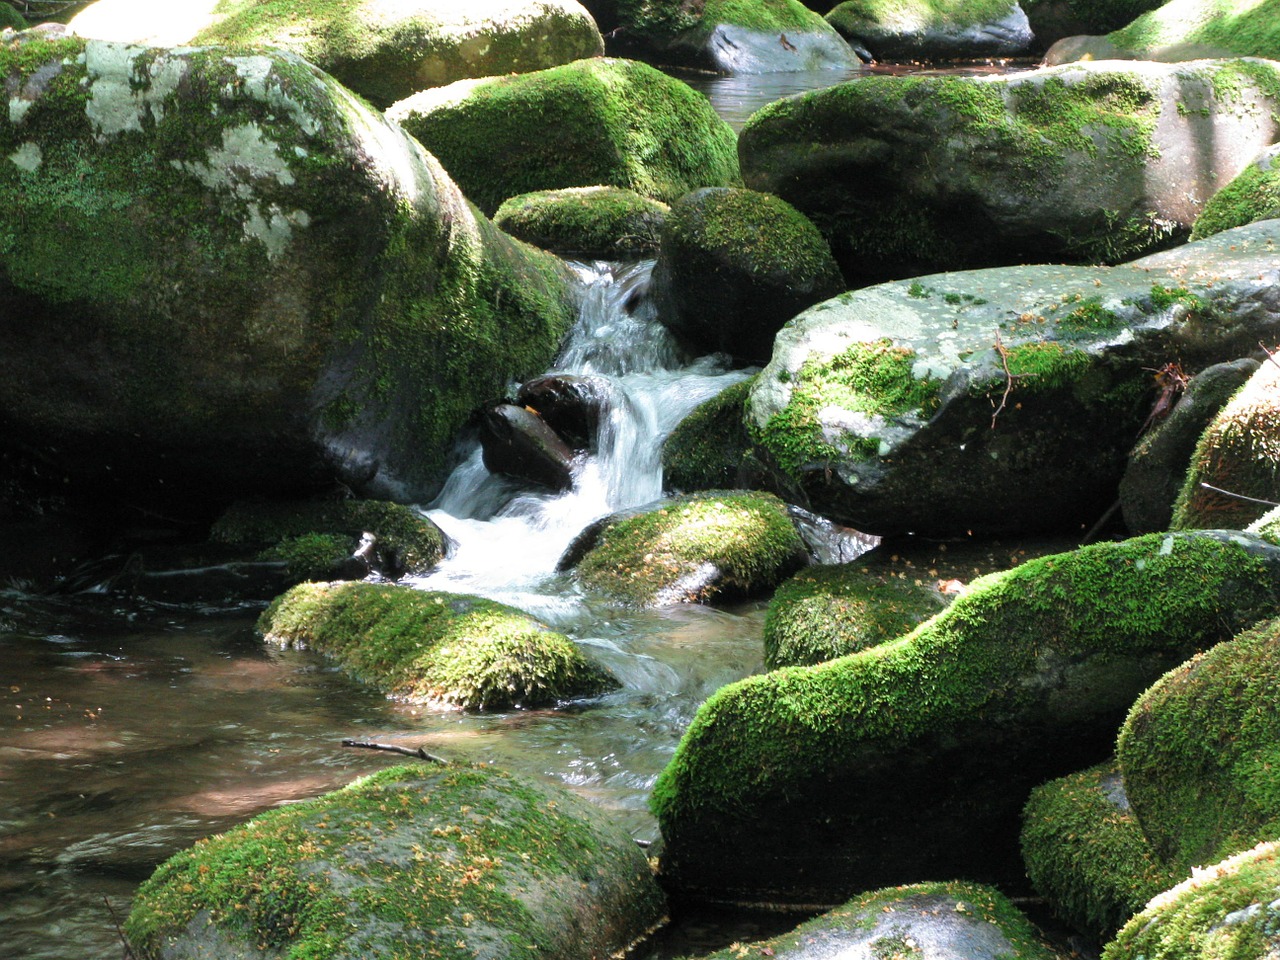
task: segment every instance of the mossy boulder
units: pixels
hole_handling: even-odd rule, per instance
[[[1027,15],[1017,0],[980,0],[976,3],[952,0],[844,0],[826,15],[827,21],[868,59],[898,61],[965,59],[988,57],[1015,57],[1029,53],[1035,41]]]
[[[1123,768],[1128,794],[1143,830],[1157,855],[1181,871],[1235,854],[1261,840],[1280,837],[1280,646],[1280,621],[1271,620],[1172,669],[1135,702],[1117,740],[1117,755]]]
[[[132,950],[148,958],[287,956],[330,960],[400,956],[433,956],[463,960],[481,956],[512,960],[589,960],[621,950],[662,919],[666,906],[644,857],[630,836],[599,809],[565,791],[486,766],[409,764],[390,768],[318,798],[278,808],[171,857],[140,888],[124,928]]]
[[[437,0],[400,0],[394,4],[372,0],[325,0],[319,3],[290,0],[184,0],[157,17],[155,8],[139,10],[138,0],[98,0],[70,21],[70,29],[83,37],[153,45],[222,44],[238,47],[273,46],[296,52],[381,108],[421,90],[466,78],[533,71],[604,53],[603,40],[593,19],[577,0],[469,0],[465,3],[442,3]]]
[[[769,604],[764,627],[764,661],[766,669],[822,663],[902,636],[946,606],[951,598],[940,593],[935,583],[900,576],[872,556],[858,563],[813,566],[799,572],[779,586]]]
[[[664,488],[684,493],[702,490],[729,489],[746,486],[744,481],[752,471],[750,464],[751,441],[744,422],[744,406],[754,383],[754,377],[749,377],[718,393],[698,406],[679,423],[663,443],[661,454]]]
[[[1022,0],[1022,5],[1034,35],[1037,49],[1045,49],[1063,38],[1085,34],[1101,34],[1124,27],[1140,15],[1160,7],[1162,0]]]
[[[808,561],[805,548],[784,504],[772,495],[739,491],[712,491],[676,497],[631,516],[594,526],[589,531],[590,545],[573,544],[569,550],[582,556],[571,564],[577,581],[586,589],[627,605],[644,607],[687,602],[708,602],[745,599],[766,593]]]
[[[1120,267],[1029,266],[940,274],[848,292],[799,314],[778,333],[773,358],[757,379],[746,408],[758,456],[772,467],[771,484],[788,499],[872,534],[915,533],[940,536],[1090,528],[1114,502],[1126,459],[1158,395],[1151,372],[1178,357],[1187,373],[1256,351],[1256,343],[1280,339],[1280,271],[1272,247],[1280,238],[1280,221],[1266,221]]]
[[[1280,134],[1280,63],[1235,59],[1176,65],[1141,63],[1084,63],[1001,76],[963,77],[867,77],[772,103],[752,115],[740,133],[740,162],[747,187],[777,194],[810,218],[828,239],[848,281],[856,285],[944,270],[1036,262],[1117,263],[1185,240],[1204,204]]]
[[[660,232],[668,211],[668,205],[620,187],[591,186],[532,192],[505,200],[494,215],[495,224],[515,237],[558,254],[586,259],[621,260],[652,256],[657,252]]]
[[[401,100],[387,112],[439,159],[470,199],[491,216],[507,198],[535,191],[603,185],[619,187],[668,203],[696,187],[732,185],[739,181],[735,132],[716,115],[709,102],[687,85],[641,62],[607,58],[581,61],[524,75],[461,82]]]
[[[1228,229],[1261,220],[1280,217],[1280,167],[1276,164],[1280,156],[1280,145],[1274,145],[1266,149],[1233,180],[1211,197],[1194,223],[1191,238],[1200,239]]]
[[[1116,731],[1133,700],[1169,666],[1269,615],[1280,596],[1280,550],[1254,536],[1218,532],[1152,535],[1046,557],[971,582],[969,591],[906,636],[817,666],[785,668],[728,685],[706,700],[653,789],[651,804],[664,838],[661,868],[667,890],[688,899],[783,903],[833,903],[857,890],[951,874],[998,882],[1022,875],[1016,832],[1019,813],[1032,787],[1101,761],[1111,754]]]
[[[18,10],[6,3],[0,5],[0,30],[11,28],[17,31],[26,30],[29,25],[27,21]]]
[[[1268,960],[1276,954],[1280,924],[1280,842],[1265,842],[1249,851],[1204,868],[1187,880],[1154,898],[1141,913],[1135,916],[1103,950],[1102,960],[1213,960],[1230,957],[1234,960]]]
[[[723,352],[748,363],[765,363],[772,353],[774,336],[784,323],[799,312],[846,289],[826,241],[809,220],[779,198],[747,189],[705,188],[686,195],[673,204],[662,230],[660,248],[653,273],[652,296],[661,321],[698,353]]]
[[[993,887],[967,882],[931,882],[868,892],[805,923],[789,933],[751,944],[749,949],[739,944],[707,955],[703,960],[740,960],[749,955],[761,955],[782,960],[815,960],[819,957],[839,956],[855,960],[1054,960],[1059,956],[1030,922],[1007,897]]]
[[[422,147],[324,73],[283,50],[239,54],[216,48],[153,49],[72,38],[49,40],[30,30],[0,47],[0,67],[13,103],[0,128],[0,337],[0,436],[46,455],[73,487],[164,511],[215,511],[233,500],[258,495],[294,495],[342,482],[362,494],[403,500],[426,499],[443,480],[452,443],[474,407],[515,381],[546,369],[576,313],[571,276],[559,260],[508,238],[475,210]]]
[[[1242,528],[1264,515],[1270,503],[1280,502],[1280,365],[1270,361],[1263,363],[1219,411],[1199,439],[1173,512],[1171,524],[1174,529]]]
[[[472,596],[423,591],[391,585],[351,582],[300,584],[275,600],[260,618],[258,627],[270,643],[309,648],[335,659],[346,672],[395,698],[474,709],[539,706],[573,698],[596,695],[618,685],[605,670],[587,659],[570,639],[550,630],[523,612],[496,602]]]
[[[1175,62],[1211,57],[1258,57],[1280,60],[1280,0],[1172,0],[1142,14],[1127,24],[1103,36],[1068,37],[1051,47],[1045,58],[1052,64],[1084,59],[1130,59]]]
[[[1101,943],[1106,941],[1154,896],[1175,884],[1187,874],[1171,867],[1154,854],[1129,803],[1119,765],[1114,759],[1034,788],[1023,811],[1021,849],[1028,876],[1037,892],[1044,897],[1057,917]]]
[[[822,17],[797,0],[703,0],[694,4],[683,0],[617,0],[613,5],[617,27],[611,28],[610,48],[650,61],[737,74],[752,74],[850,68],[859,62],[850,47]]]

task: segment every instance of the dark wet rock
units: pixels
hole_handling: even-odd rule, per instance
[[[1151,371],[1179,357],[1187,374],[1255,352],[1257,343],[1280,341],[1280,270],[1271,247],[1280,237],[1280,221],[1265,221],[1119,267],[1036,266],[941,274],[844,293],[797,316],[779,332],[773,358],[757,379],[746,408],[758,455],[772,466],[771,482],[786,498],[871,534],[913,532],[934,536],[1056,529],[1088,530],[1113,505],[1128,455],[1157,397]]]
[[[741,170],[747,187],[777,194],[811,219],[827,238],[848,282],[857,285],[945,270],[1033,262],[1116,263],[1184,241],[1206,201],[1280,136],[1280,65],[1268,61],[1236,59],[1173,65],[1133,62],[1082,63],[998,77],[867,77],[772,103],[754,114],[740,133]]]
[[[808,551],[811,561],[816,564],[843,564],[851,562],[882,542],[882,538],[836,523],[793,504],[788,504],[787,509]]]
[[[527,193],[505,200],[494,215],[496,225],[517,238],[561,255],[585,259],[624,260],[655,255],[658,248],[660,231],[668,211],[668,205],[626,189],[604,186],[587,186]]]
[[[669,892],[688,899],[761,903],[831,903],[861,889],[959,874],[994,882],[1023,875],[1016,834],[1019,813],[1032,787],[1106,759],[1130,704],[1159,675],[1205,645],[1223,640],[1272,613],[1280,597],[1280,550],[1244,533],[1158,534],[1044,557],[975,581],[952,605],[898,641],[812,667],[790,667],[725,686],[704,703],[653,791],[651,803],[664,837],[661,870]]]
[[[827,14],[826,19],[855,48],[865,49],[873,59],[880,61],[908,61],[1015,57],[1029,54],[1035,40],[1027,15],[1018,1],[998,0],[993,3],[951,3],[923,2],[886,7],[864,0],[845,0]]]
[[[1119,489],[1123,517],[1129,530],[1134,534],[1168,529],[1172,518],[1173,509],[1199,438],[1214,417],[1230,398],[1258,368],[1258,361],[1245,358],[1211,366],[1189,379],[1185,389],[1165,418],[1157,421],[1142,436],[1131,452]]]
[[[660,320],[698,353],[724,352],[746,363],[764,363],[770,356],[776,331],[799,312],[842,291],[846,286],[825,240],[809,220],[779,198],[753,191],[725,188],[705,188],[686,195],[673,204],[662,231],[661,244],[652,277],[652,295]]]
[[[611,386],[606,378],[587,375],[554,374],[528,381],[521,385],[516,396],[517,404],[533,409],[563,440],[576,450],[595,449],[601,423],[607,419],[611,406]]]
[[[545,486],[555,490],[566,490],[572,486],[572,472],[573,450],[543,419],[538,413],[522,406],[500,404],[483,410],[480,433],[484,464],[490,472]]]
[[[389,768],[324,796],[279,808],[171,857],[141,886],[124,929],[137,955],[175,960],[199,956],[211,960],[286,954],[350,958],[405,956],[487,956],[518,960],[588,960],[620,951],[663,919],[666,905],[644,857],[630,836],[597,807],[563,790],[486,766],[417,764]]]

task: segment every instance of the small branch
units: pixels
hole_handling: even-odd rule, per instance
[[[1272,507],[1280,506],[1280,503],[1263,499],[1256,498],[1222,489],[1202,481],[1200,487],[1228,497],[1255,503]]]
[[[345,739],[341,742],[343,747],[359,748],[377,750],[395,753],[443,765],[449,765],[450,761],[441,757],[428,753],[420,747],[415,750],[395,745]]]
[[[1009,351],[1004,346],[997,327],[994,347],[1000,358],[1006,381],[1001,401],[992,414],[991,429],[995,428],[997,419],[1001,412],[1006,408],[1007,402],[1012,391],[1015,380],[1034,375],[1032,374],[1022,374],[1016,375],[1012,374],[1008,365]]]
[[[1270,350],[1260,341],[1258,345],[1267,356],[1270,361],[1280,367],[1280,360],[1277,360],[1276,354],[1274,351]]]
[[[122,960],[136,960],[129,943],[120,923],[117,915],[109,899],[103,895],[103,901],[111,918],[112,922],[123,948]]]

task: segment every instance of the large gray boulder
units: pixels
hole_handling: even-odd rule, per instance
[[[0,120],[0,444],[26,444],[74,486],[158,508],[207,509],[249,495],[288,493],[341,483],[360,492],[401,499],[425,499],[443,477],[454,436],[477,404],[547,367],[575,313],[571,279],[560,261],[506,237],[474,209],[424,148],[331,78],[291,52],[234,53],[215,48],[158,49],[71,38],[50,41],[32,30],[0,50],[0,68],[11,107]]]
[[[1116,263],[1185,240],[1203,204],[1280,135],[1280,63],[1236,59],[1171,65],[1148,63],[1084,63],[1005,76],[963,77],[870,77],[775,102],[755,113],[740,133],[740,162],[747,187],[777,194],[811,218],[828,239],[847,279],[854,285],[951,269],[1035,262]]]
[[[772,463],[776,488],[819,512],[871,533],[913,532],[935,535],[1090,527],[1114,501],[1125,463],[1157,396],[1151,372],[1178,357],[1187,373],[1248,354],[1280,337],[1280,264],[1274,256],[1280,222],[1271,219],[1120,267],[1028,266],[942,274],[856,290],[807,310],[779,331],[772,359],[755,382],[746,412],[760,454]]]

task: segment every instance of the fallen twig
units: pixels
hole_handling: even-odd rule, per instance
[[[997,419],[1001,412],[1005,409],[1014,384],[1015,380],[1034,375],[1035,374],[1012,374],[1008,365],[1009,352],[1004,346],[997,327],[994,346],[1000,358],[1006,380],[1005,387],[1000,403],[993,413],[991,421],[991,429],[995,428]]]
[[[111,918],[112,922],[123,948],[122,960],[136,960],[135,956],[120,923],[117,915],[109,899],[104,894],[103,901]]]
[[[428,753],[420,747],[415,750],[396,745],[367,742],[346,739],[341,742],[343,747],[361,748],[391,752],[448,766],[451,762],[444,758]]]
[[[1203,488],[1229,497],[1272,507],[1280,506],[1278,502],[1253,497],[1229,491],[1212,485],[1202,481],[1199,485]]]

